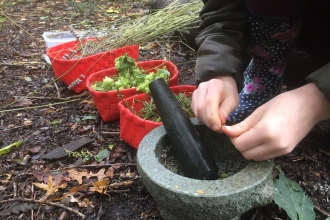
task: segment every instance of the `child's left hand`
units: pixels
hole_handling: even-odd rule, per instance
[[[248,117],[243,121],[238,124],[231,126],[222,126],[222,132],[231,137],[231,141],[246,159],[251,159],[256,161],[260,161],[269,159],[290,153],[296,146],[307,134],[317,122],[325,119],[330,118],[330,103],[323,94],[312,82],[295,90],[283,93],[277,96],[258,108]]]

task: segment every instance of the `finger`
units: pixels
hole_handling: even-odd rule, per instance
[[[249,130],[255,126],[256,126],[262,117],[263,113],[263,109],[264,108],[260,107],[257,109],[249,116],[244,120],[237,124],[230,126],[222,126],[222,132],[232,138],[237,137],[241,135]]]
[[[284,155],[287,153],[277,149],[275,149],[270,146],[266,144],[262,144],[257,146],[256,147],[251,149],[244,152],[242,152],[242,154],[246,159],[251,160],[258,161],[262,161],[270,159]]]
[[[222,102],[223,98],[223,94],[222,89],[217,90],[219,91],[210,91],[209,89],[205,99],[206,109],[206,115],[205,115],[207,122],[208,120],[209,126],[210,128],[215,131],[219,131],[221,129],[221,125],[222,125],[219,113],[220,103]]]
[[[262,144],[266,143],[266,141],[263,136],[260,135],[261,126],[259,126],[257,125],[244,133],[237,137],[231,138],[231,141],[234,146],[242,153],[249,150],[254,148]]]
[[[193,102],[192,104],[194,113],[197,118],[207,126],[215,131],[219,131],[221,127],[221,122],[218,111],[219,111],[219,105],[221,97],[221,89],[216,88],[219,91],[212,90],[208,90],[209,86],[200,83],[200,87],[196,90],[194,91],[193,96]]]
[[[219,116],[222,124],[224,124],[226,123],[226,119],[229,113],[236,109],[238,105],[239,101],[238,99],[239,99],[237,95],[237,102],[233,101],[233,100],[226,97],[223,98],[223,102],[220,104],[219,109]]]
[[[199,118],[199,114],[197,110],[197,106],[196,103],[198,103],[198,90],[196,90],[193,92],[192,99],[191,107],[194,113],[194,115],[198,118]]]

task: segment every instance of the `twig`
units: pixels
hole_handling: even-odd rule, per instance
[[[43,62],[19,62],[15,63],[10,63],[12,64],[8,63],[0,63],[0,66],[21,66],[35,64],[46,64]]]
[[[60,92],[58,87],[55,81],[54,84],[54,85],[57,91],[57,98],[62,98],[60,96]]]
[[[119,135],[120,133],[120,131],[116,132],[112,132],[104,131],[102,132],[98,132],[99,134],[108,135]]]
[[[61,101],[66,101],[74,99],[81,98],[87,95],[89,94],[87,93],[89,92],[85,91],[82,93],[78,95],[71,96],[66,98],[61,98],[58,90],[58,97],[33,97],[29,97],[29,99],[46,100]]]
[[[55,206],[61,208],[62,208],[76,214],[77,215],[83,219],[87,218],[86,217],[85,215],[78,211],[69,207],[67,207],[63,205],[60,204],[47,201],[42,201],[33,199],[21,198],[16,198],[14,199],[9,199],[0,201],[0,204],[2,204],[10,202],[18,202],[16,201],[23,202],[29,202],[36,203],[44,205],[48,205]]]
[[[124,193],[129,193],[130,191],[130,189],[125,189],[123,190],[108,190],[107,193],[113,193],[117,194]]]
[[[92,165],[84,165],[69,167],[66,169],[77,168],[103,168],[117,166],[125,166],[123,165],[130,166],[136,166],[136,163],[118,163],[114,164],[108,164]]]
[[[250,220],[254,220],[256,217],[258,213],[259,209],[256,209],[253,215]]]
[[[0,113],[6,112],[10,112],[24,110],[30,109],[43,108],[50,107],[50,106],[66,104],[72,102],[79,101],[82,99],[72,99],[74,100],[70,100],[57,103],[51,103],[43,105],[33,106],[19,107],[19,108],[3,110],[0,107]]]
[[[314,208],[322,214],[327,217],[330,217],[330,214],[323,210],[319,207],[315,205]]]
[[[39,54],[40,53],[36,53],[27,55],[19,53],[19,52],[12,48],[10,48],[13,52],[22,57],[29,58],[29,57],[38,56]]]
[[[18,126],[3,130],[0,130],[0,132],[5,132],[10,131],[21,128],[29,127],[33,125],[34,124],[30,124],[28,125],[24,125]]]

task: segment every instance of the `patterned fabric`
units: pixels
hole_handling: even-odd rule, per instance
[[[239,95],[240,101],[238,108],[233,112],[228,115],[227,120],[236,123],[242,121],[256,109],[256,108],[265,103],[278,93],[282,85],[283,75],[287,65],[287,59],[291,51],[297,42],[301,27],[301,17],[289,18],[284,19],[280,18],[264,18],[248,12],[248,21],[249,33],[251,41],[251,46],[250,50],[252,57],[252,59],[244,74],[244,87]]]

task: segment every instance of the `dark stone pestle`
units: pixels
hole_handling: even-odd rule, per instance
[[[213,180],[218,178],[218,167],[204,146],[194,126],[186,112],[184,110],[174,94],[170,89],[164,79],[160,78],[153,81],[149,84],[150,91],[163,124],[172,147],[184,174],[185,175],[190,178],[204,180]]]

